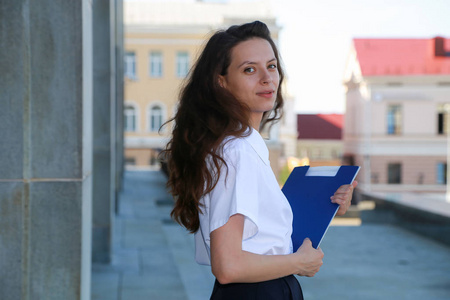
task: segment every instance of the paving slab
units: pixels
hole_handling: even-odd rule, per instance
[[[209,299],[214,280],[209,267],[196,264],[194,257],[194,245],[193,236],[180,226],[169,219],[169,214],[171,209],[170,198],[165,188],[166,177],[159,171],[125,171],[124,187],[119,199],[119,212],[115,219],[113,259],[110,265],[93,265],[92,284],[92,300],[138,300],[142,299],[171,300],[198,300]],[[450,247],[393,225],[365,223],[358,218],[337,219],[329,229],[321,245],[325,254],[324,265],[314,278],[297,277],[303,288],[305,299],[310,300],[319,299],[348,300],[393,299],[397,300],[422,299],[439,300],[450,299]]]
[[[450,299],[450,248],[431,240],[394,226],[374,224],[363,224],[359,226],[336,226],[330,227],[322,243],[321,247],[325,254],[323,266],[318,274],[312,278],[299,278],[307,299],[332,299],[336,300],[367,299],[429,299],[438,300]]]

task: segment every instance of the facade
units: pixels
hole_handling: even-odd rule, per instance
[[[344,118],[342,114],[297,114],[297,128],[298,132],[297,141],[297,157],[302,160],[307,162],[312,166],[337,166],[342,164],[343,143],[342,136],[342,130]]]
[[[125,41],[125,106],[124,110],[125,138],[125,159],[127,164],[139,167],[158,165],[157,156],[159,152],[168,142],[171,129],[169,124],[160,130],[162,124],[172,118],[175,112],[180,87],[207,39],[213,31],[233,25],[253,21],[257,19],[266,23],[269,27],[275,42],[277,41],[279,28],[276,24],[275,19],[265,1],[246,3],[208,3],[200,1],[190,2],[183,2],[163,1],[150,3],[129,1],[124,3]],[[271,151],[271,157],[272,167],[277,168],[281,147],[279,141],[279,130],[276,125],[272,130],[268,144]]]
[[[285,92],[284,101],[284,113],[282,118],[279,124],[279,138],[281,146],[281,159],[283,160],[289,157],[295,157],[297,154],[297,115],[295,112],[295,103],[294,96],[287,92],[288,88],[288,78],[286,78],[285,85],[283,89]]]
[[[354,39],[347,64],[344,81],[346,89],[346,115],[344,129],[344,151],[346,160],[350,163],[363,166],[358,178],[361,190],[372,191],[419,191],[438,192],[445,191],[448,155],[450,99],[450,39],[438,37],[429,39]]]

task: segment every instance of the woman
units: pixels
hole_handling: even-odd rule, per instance
[[[280,118],[283,101],[281,89],[283,74],[277,49],[265,24],[257,21],[216,32],[208,42],[192,70],[186,84],[181,92],[172,138],[164,152],[168,160],[170,174],[168,185],[176,201],[171,216],[195,235],[196,249],[196,260],[203,264],[210,264],[216,279],[211,299],[303,299],[301,288],[293,274],[304,276],[314,276],[322,265],[323,251],[313,248],[307,238],[299,249],[292,249],[292,211],[278,184],[270,166],[267,147],[258,131],[266,124]],[[344,214],[350,204],[353,185],[341,186],[331,200],[341,206],[337,214]]]

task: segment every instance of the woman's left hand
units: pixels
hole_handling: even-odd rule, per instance
[[[353,181],[353,183],[352,184],[344,185],[340,186],[333,196],[331,198],[331,202],[338,204],[340,206],[336,214],[336,215],[340,216],[345,214],[351,204],[352,197],[354,188],[358,185],[357,181]]]

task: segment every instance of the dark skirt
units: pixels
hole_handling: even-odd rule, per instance
[[[216,279],[210,300],[232,300],[236,299],[243,300],[303,300],[303,294],[299,283],[295,276],[292,275],[281,278],[262,282],[252,283],[242,283],[220,284]]]

